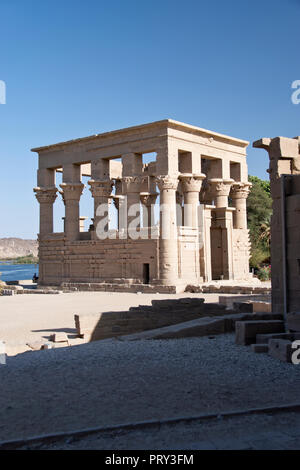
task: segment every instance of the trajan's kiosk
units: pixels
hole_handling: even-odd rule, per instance
[[[249,279],[249,239],[247,227],[246,202],[250,187],[246,161],[246,149],[249,142],[171,120],[160,121],[33,149],[39,156],[38,183],[34,190],[40,207],[39,256],[40,260],[39,283],[43,285],[66,285],[103,290],[119,290],[169,292],[181,292],[189,284],[198,285],[205,281],[225,279],[244,280]],[[93,222],[87,231],[83,231],[82,218],[80,214],[80,199],[84,189],[83,176],[90,178],[88,182],[94,207]],[[64,233],[53,233],[53,207],[59,191],[62,196],[65,207]],[[116,227],[111,228],[108,215],[113,204],[116,215]],[[60,190],[56,186],[56,172],[64,173]],[[153,160],[147,163],[147,154]]]

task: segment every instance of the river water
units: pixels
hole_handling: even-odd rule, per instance
[[[5,263],[6,264],[0,264],[0,279],[4,281],[25,280],[33,279],[32,278],[35,273],[38,275],[38,265],[32,264],[19,264],[17,265]]]

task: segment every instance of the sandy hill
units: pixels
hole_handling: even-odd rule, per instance
[[[36,240],[27,240],[19,238],[0,238],[0,258],[15,258],[32,254],[32,255],[37,256],[38,252],[38,244]]]

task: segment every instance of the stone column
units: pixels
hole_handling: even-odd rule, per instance
[[[79,237],[80,224],[79,209],[79,204],[80,198],[85,184],[79,183],[62,183],[60,186],[62,190],[61,192],[65,206],[65,233],[67,240],[72,241],[77,240]]]
[[[40,204],[40,225],[39,234],[42,235],[46,234],[53,233],[53,205],[57,197],[57,187],[46,188],[40,187],[35,187],[34,190],[37,199]]]
[[[176,192],[176,209],[177,221],[177,225],[178,227],[183,226],[184,222],[184,215],[183,198],[183,194],[179,191],[179,187],[178,190]]]
[[[230,191],[230,189],[235,180],[231,179],[228,179],[214,178],[209,180],[209,184],[211,188],[211,192],[212,192],[214,196],[214,200],[216,208],[224,208],[228,207],[228,198]]]
[[[159,252],[159,282],[164,285],[176,285],[178,278],[178,257],[176,211],[176,192],[178,184],[178,175],[167,175],[165,176],[158,176],[156,180],[160,191],[160,229]]]
[[[184,225],[189,227],[198,228],[198,215],[199,197],[199,193],[201,188],[202,182],[206,176],[203,174],[181,174],[179,177],[182,183],[182,187],[184,198]]]
[[[124,199],[125,199],[123,195],[119,195],[119,194],[113,196],[113,202],[117,211],[117,229],[119,230],[125,227],[121,227],[121,216],[122,204],[124,203]]]
[[[250,191],[251,183],[245,183],[237,182],[232,185],[231,191],[230,195],[233,201],[233,205],[236,209],[233,215],[233,225],[235,229],[247,229],[247,212],[246,201]]]
[[[133,207],[139,208],[140,204],[140,192],[141,184],[142,180],[140,176],[126,176],[122,178],[122,191],[123,195],[127,197],[127,228],[129,227],[130,223],[138,217],[137,213],[132,215]],[[138,229],[140,227],[140,223],[137,226]]]
[[[90,186],[90,190],[94,199],[94,230],[95,236],[97,239],[97,227],[99,222],[103,221],[104,218],[108,217],[109,211],[109,207],[111,202],[111,198],[112,198],[111,194],[113,183],[111,180],[92,180],[87,181]],[[108,224],[102,228],[106,231],[108,231]]]
[[[146,210],[145,212],[143,209],[143,227],[150,227],[155,224],[154,223],[154,206],[158,195],[157,193],[153,193],[143,192],[144,193],[140,193],[140,199],[142,204]]]

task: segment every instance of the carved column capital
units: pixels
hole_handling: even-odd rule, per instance
[[[94,198],[101,197],[106,198],[108,199],[111,195],[112,188],[114,183],[110,180],[89,180],[88,183],[90,186],[90,190]]]
[[[217,196],[227,197],[229,196],[231,187],[235,180],[231,179],[227,179],[227,180],[219,178],[214,178],[209,180],[210,190]]]
[[[84,184],[80,183],[63,183],[59,185],[62,190],[60,193],[62,196],[64,203],[66,203],[66,201],[79,201],[83,190],[84,188]]]
[[[160,175],[156,177],[156,182],[158,186],[160,191],[169,190],[175,190],[177,189],[179,180],[178,179],[178,174],[173,174],[175,175]]]
[[[202,181],[207,177],[203,174],[191,174],[185,173],[187,174],[182,174],[178,177],[182,183],[182,188],[183,192],[200,192],[202,184]]]
[[[158,193],[149,193],[143,192],[145,193],[140,193],[140,199],[142,204],[146,206],[150,206],[154,204],[155,204]]]
[[[232,184],[230,196],[233,198],[231,199],[247,199],[248,195],[249,195],[252,185],[251,183],[247,183],[237,182]]]
[[[54,204],[55,201],[57,197],[57,188],[55,187],[46,188],[44,187],[35,187],[33,190],[37,199],[40,204],[45,204],[43,203],[50,204]]]

